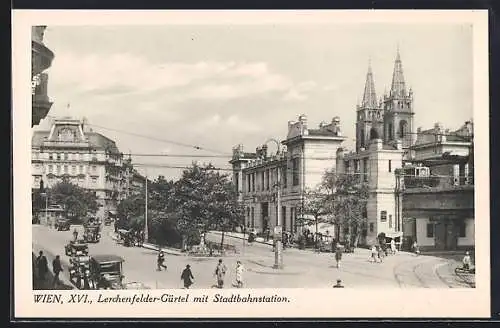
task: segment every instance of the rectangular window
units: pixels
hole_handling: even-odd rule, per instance
[[[250,192],[251,190],[251,183],[250,174],[246,174],[247,186],[247,192]]]
[[[239,172],[235,174],[235,185],[236,191],[238,194],[239,190]]]
[[[293,206],[290,210],[290,218],[291,228],[293,232],[296,232],[297,230],[296,223],[295,225],[296,219],[295,221],[296,210]]]
[[[251,227],[254,228],[255,226],[255,222],[254,209],[252,206],[251,211]]]
[[[49,153],[49,160],[53,160],[53,154],[51,153]]]
[[[387,211],[381,211],[381,222],[386,222],[387,218]]]
[[[247,207],[247,227],[250,227],[250,223],[251,219],[250,214],[250,207]]]
[[[299,185],[299,158],[293,158],[292,161],[292,168],[293,182],[292,180],[293,186],[295,186]]]
[[[79,173],[82,174],[83,174],[84,169],[83,165],[80,165],[79,168]]]
[[[92,172],[94,172],[94,174],[97,170],[97,168],[94,164],[94,166],[92,166]]]
[[[73,165],[72,168],[72,173],[73,175],[76,174],[76,165]]]
[[[283,231],[286,231],[287,224],[286,219],[287,219],[286,212],[286,206],[283,206],[282,209],[282,221]]]
[[[364,181],[367,182],[368,180],[368,171],[369,173],[368,166],[368,160],[366,157],[363,161],[363,171]]]
[[[256,172],[252,173],[252,191],[255,192],[255,177],[256,173],[254,173]]]
[[[433,238],[434,236],[434,224],[432,223],[428,223],[426,227],[426,234],[427,238]]]
[[[64,160],[68,160],[69,156],[69,154],[68,153],[64,153]]]
[[[388,162],[388,171],[391,172],[392,172],[392,162],[390,159]]]
[[[261,180],[261,185],[259,189],[262,190],[264,190],[265,182],[265,171],[262,171]]]
[[[465,221],[461,221],[459,224],[459,237],[462,238],[466,237],[466,225]]]
[[[392,228],[392,215],[389,215],[389,223],[388,221],[389,228]]]
[[[61,160],[61,154],[57,153],[57,160]]]
[[[69,173],[69,169],[68,165],[64,165],[64,173],[67,174]]]
[[[48,165],[48,171],[49,173],[53,173],[53,165]]]
[[[267,177],[266,186],[266,190],[269,190],[270,188],[270,174],[268,169],[266,172]]]
[[[92,184],[95,184],[93,185],[97,184],[97,179],[98,178],[94,177],[92,179]]]
[[[61,166],[59,165],[57,165],[57,174],[59,175],[61,172]]]
[[[373,233],[374,231],[374,223],[370,223],[369,226],[369,231]]]
[[[283,174],[283,187],[286,188],[287,186],[287,169],[285,165],[282,169],[283,171],[282,170]]]

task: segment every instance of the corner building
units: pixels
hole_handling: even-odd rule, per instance
[[[323,122],[316,128],[309,128],[306,115],[300,115],[297,121],[288,121],[288,133],[286,139],[280,142],[272,139],[277,145],[282,144],[276,153],[268,154],[268,142],[257,148],[255,152],[245,152],[241,144],[233,148],[233,157],[230,162],[233,168],[233,176],[239,195],[239,200],[245,205],[245,224],[247,228],[253,228],[262,233],[268,229],[272,232],[274,228],[278,223],[277,192],[279,187],[281,198],[281,207],[280,212],[283,231],[296,232],[300,229],[296,219],[299,215],[304,202],[304,194],[307,189],[316,187],[321,181],[325,171],[335,166],[337,153],[342,143],[346,139],[341,133],[339,117],[334,117],[330,123]]]
[[[98,198],[99,209],[96,215],[101,218],[105,218],[111,213],[115,212],[118,202],[127,196],[127,165],[123,165],[123,155],[117,147],[114,141],[99,133],[94,132],[86,127],[84,121],[65,117],[55,119],[49,131],[34,131],[32,138],[32,189],[39,189],[42,180],[45,188],[50,188],[65,178],[82,188],[92,191]]]

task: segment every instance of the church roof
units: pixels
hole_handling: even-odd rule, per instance
[[[400,56],[399,50],[398,48],[395,61],[391,88],[391,95],[394,96],[398,97],[398,96],[402,97],[406,95],[406,89],[403,71],[402,62]]]
[[[364,93],[362,102],[361,107],[366,108],[377,108],[377,99],[376,95],[375,88],[371,66],[369,63],[366,79]]]
[[[91,147],[103,150],[107,150],[112,153],[119,153],[119,150],[114,141],[99,133],[95,132],[85,132],[85,136],[87,137]],[[44,141],[46,141],[49,136],[50,132],[48,131],[34,131],[32,138],[32,147],[41,147]]]

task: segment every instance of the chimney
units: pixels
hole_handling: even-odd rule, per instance
[[[265,144],[263,144],[261,149],[262,151],[262,156],[265,160],[267,157],[267,152],[268,146]]]

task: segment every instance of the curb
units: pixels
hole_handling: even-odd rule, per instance
[[[185,255],[183,253],[171,250],[172,249],[165,248],[160,249],[165,253],[172,255],[179,256]],[[154,244],[144,243],[142,244],[142,248],[143,248],[156,251],[160,248]],[[114,232],[109,232],[108,234],[113,240],[117,241],[118,239],[115,234]]]

